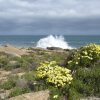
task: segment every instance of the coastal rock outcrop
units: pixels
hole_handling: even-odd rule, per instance
[[[64,50],[62,48],[56,47],[47,47],[48,50]]]

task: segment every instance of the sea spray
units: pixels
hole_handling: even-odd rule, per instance
[[[46,48],[49,47],[59,47],[65,49],[72,49],[72,47],[70,47],[66,41],[65,41],[63,36],[56,36],[50,35],[41,39],[37,42],[37,46],[36,47]]]

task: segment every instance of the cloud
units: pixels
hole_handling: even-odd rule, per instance
[[[84,32],[88,33],[90,32],[94,34],[95,32],[100,33],[100,0],[0,0],[0,34],[4,33],[7,34],[7,32],[13,34],[19,34],[23,33],[27,34],[27,31],[29,34],[42,33],[62,33],[67,34],[67,33],[71,34],[76,33],[74,34],[84,33]]]
[[[22,17],[52,17],[50,18],[54,17],[58,17],[56,18],[61,17],[59,18],[64,17],[66,18],[71,17],[85,17],[90,16],[88,17],[93,16],[100,16],[100,8],[99,3],[100,5],[100,0],[87,0],[89,1],[85,0],[84,1],[82,0],[54,0],[56,1],[52,0],[0,0],[0,17],[5,17],[6,14],[7,16],[12,18],[15,17],[19,18]]]
[[[68,20],[70,19],[49,19],[49,20],[45,18],[43,19],[44,18],[40,19],[39,19],[35,21],[31,21],[30,23],[21,23],[21,24],[14,22],[16,21],[12,21],[8,20],[2,22],[4,23],[0,22],[3,24],[0,24],[1,29],[2,29],[0,33],[11,34],[72,34],[70,35],[75,34],[80,34],[78,35],[82,34],[86,35],[91,34],[99,34],[100,32],[100,21],[99,17],[98,19],[83,19],[85,20],[78,19],[74,20],[76,19]]]

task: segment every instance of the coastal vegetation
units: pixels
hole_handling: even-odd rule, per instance
[[[0,71],[1,75],[0,78],[4,78],[5,79],[0,79],[0,91],[2,90],[5,94],[5,91],[9,91],[8,95],[3,98],[0,98],[2,100],[10,98],[16,96],[26,93],[34,92],[44,90],[49,90],[50,92],[50,100],[60,100],[64,99],[73,100],[80,100],[81,98],[92,97],[90,96],[100,97],[100,49],[100,45],[94,44],[90,44],[76,49],[68,50],[61,49],[59,50],[50,50],[40,49],[28,48],[29,53],[25,55],[25,54],[20,56],[22,57],[17,56],[13,56],[9,54],[2,52],[0,52]],[[4,72],[8,75],[2,76],[2,71],[6,71]]]

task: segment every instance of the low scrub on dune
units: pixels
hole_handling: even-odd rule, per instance
[[[100,83],[99,85],[100,81],[100,45],[93,44],[89,44],[91,45],[84,46],[78,49],[72,53],[69,57],[68,61],[65,62],[67,62],[66,67],[70,69],[71,70],[73,75],[73,79],[70,90],[70,98],[74,98],[78,96],[83,97],[92,96],[96,96],[100,97]]]
[[[26,72],[21,76],[10,78],[1,84],[0,85],[0,89],[9,90],[11,90],[9,97],[11,97],[19,95],[30,92],[34,92],[44,90],[49,90],[50,92],[50,100],[79,100],[82,98],[94,96],[96,97],[100,97],[100,51],[100,45],[94,44],[90,44],[79,48],[70,50],[68,51],[60,52],[40,50],[32,52],[28,55],[24,55],[19,58],[20,57],[12,57],[4,53],[0,53],[0,65],[1,69],[5,70],[10,71],[13,69],[21,69],[21,71]]]

